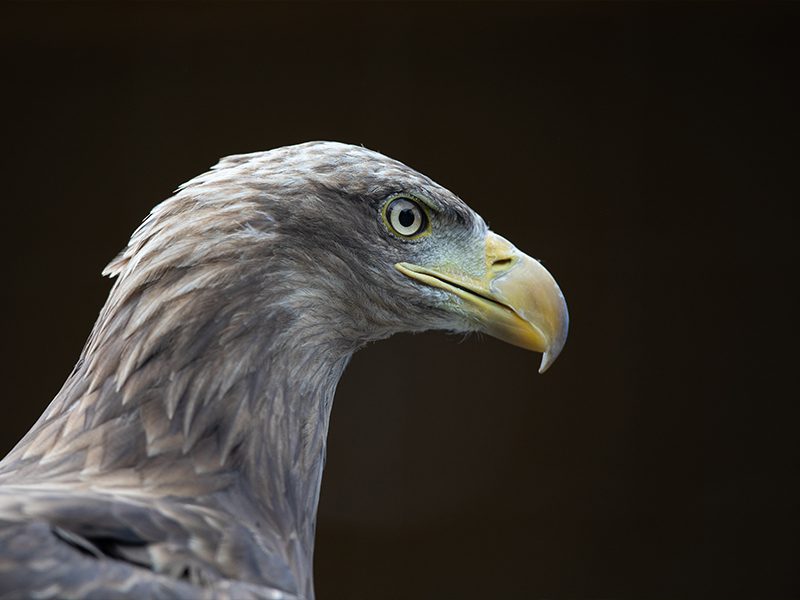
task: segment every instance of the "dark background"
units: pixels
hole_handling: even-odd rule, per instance
[[[0,8],[3,118],[2,168],[2,450],[9,449],[34,421],[69,372],[111,285],[99,274],[151,207],[222,156],[321,138],[363,144],[407,163],[458,193],[499,232],[548,265],[566,293],[572,316],[571,336],[559,361],[545,376],[536,375],[538,356],[489,339],[458,339],[439,334],[397,337],[356,354],[338,390],[320,508],[316,568],[320,599],[413,598],[800,598],[796,362],[797,265],[799,6],[787,4],[387,4],[333,5],[229,4],[53,5],[37,3]]]

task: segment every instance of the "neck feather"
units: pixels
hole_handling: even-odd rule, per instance
[[[227,280],[227,292],[220,303],[220,289],[197,284],[204,272],[173,270],[160,274],[158,280],[131,291],[124,278],[116,284],[73,373],[40,420],[0,466],[0,477],[20,481],[56,481],[125,493],[183,497],[199,503],[219,504],[221,498],[254,505],[264,527],[297,544],[299,552],[310,556],[331,403],[338,380],[356,346],[335,337],[329,325],[334,316],[319,314],[319,299],[308,299],[317,312],[303,306],[303,294],[272,288],[267,290],[236,274],[219,273],[207,281]],[[270,295],[281,295],[283,302],[268,302]],[[253,302],[272,308],[253,311]],[[171,290],[187,288],[192,293],[174,294]]]

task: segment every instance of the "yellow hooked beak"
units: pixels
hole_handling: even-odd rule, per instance
[[[480,330],[506,342],[531,350],[544,353],[539,371],[543,373],[555,360],[563,348],[568,332],[569,317],[565,299],[553,277],[538,261],[521,252],[506,240],[490,231],[485,240],[485,268],[482,276],[473,276],[453,262],[439,269],[428,268],[402,262],[395,265],[400,272],[415,280],[447,291],[463,299],[470,316],[476,320]]]

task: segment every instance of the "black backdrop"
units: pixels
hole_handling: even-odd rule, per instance
[[[798,597],[797,394],[794,389],[797,250],[795,203],[798,197],[798,5],[719,4],[302,4],[169,4],[81,5],[35,3],[1,8],[3,101],[2,184],[2,449],[9,449],[42,410],[70,370],[111,283],[98,275],[153,205],[222,156],[322,138],[363,144],[406,162],[458,193],[499,232],[545,262],[563,287],[573,316],[570,337],[562,357],[544,377],[536,374],[538,357],[487,338],[461,340],[440,334],[403,336],[369,347],[354,357],[336,396],[320,510],[316,566],[319,598],[557,598]]]

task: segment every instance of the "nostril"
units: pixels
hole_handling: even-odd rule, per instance
[[[509,264],[512,262],[512,258],[509,257],[505,257],[507,258],[496,259],[492,262],[492,266],[496,267],[500,266],[504,266]]]

